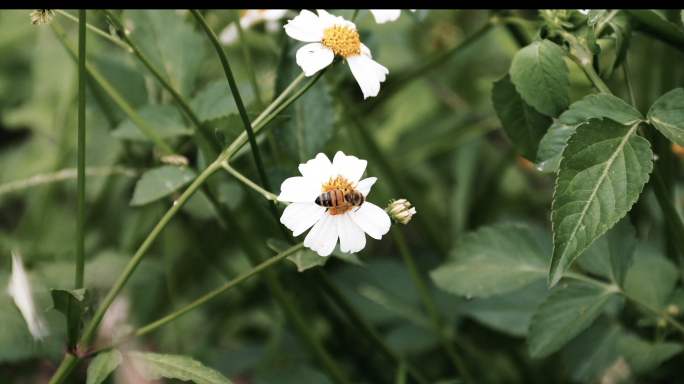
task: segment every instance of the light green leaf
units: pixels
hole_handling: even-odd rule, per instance
[[[85,288],[75,290],[61,289],[50,289],[53,301],[53,308],[65,315],[66,319],[67,333],[67,341],[70,348],[75,348],[79,338],[80,332],[84,325],[82,315],[87,311],[87,299],[88,293]]]
[[[548,281],[551,287],[560,280],[565,269],[602,234],[612,227],[619,219],[623,217],[639,197],[652,169],[652,153],[649,142],[635,134],[638,123],[631,125],[623,125],[608,118],[602,119],[591,119],[585,124],[580,125],[569,139],[563,153],[552,206],[552,222],[554,247]]]
[[[684,146],[684,89],[678,88],[665,94],[656,101],[648,112],[648,118],[660,132],[677,145]]]
[[[184,381],[192,381],[198,384],[233,384],[218,372],[210,368],[204,366],[199,362],[187,356],[158,354],[153,353],[133,352],[124,353],[132,362],[136,370],[141,376],[147,380],[157,380],[163,377],[178,379]]]
[[[86,384],[101,384],[109,375],[109,374],[115,370],[117,366],[121,364],[123,359],[120,351],[116,349],[113,349],[109,351],[102,352],[93,359],[88,366],[87,373],[87,379]]]
[[[130,203],[131,206],[137,206],[144,205],[169,195],[194,180],[196,176],[194,172],[188,168],[183,166],[166,165],[146,172],[136,184],[133,197]]]
[[[666,308],[677,281],[678,277],[678,267],[663,257],[650,257],[637,260],[631,268],[627,272],[624,286],[626,293],[661,310]]]
[[[534,108],[527,104],[517,92],[515,87],[510,80],[510,75],[507,73],[504,77],[495,83],[492,92],[492,99],[494,107],[506,133],[520,154],[522,156],[531,161],[535,161],[539,145],[541,139],[552,122],[551,118],[540,113]]]
[[[587,23],[590,27],[594,25],[605,15],[606,11],[605,9],[592,9],[589,11]]]
[[[157,133],[160,138],[164,139],[178,136],[191,135],[193,130],[187,128],[180,113],[176,108],[170,105],[149,105],[141,108],[137,111],[140,117]],[[149,138],[143,134],[140,130],[130,119],[126,119],[118,125],[116,129],[111,132],[112,136],[120,139],[140,141],[149,141]]]
[[[200,33],[185,22],[183,16],[174,10],[125,10],[122,15],[125,27],[130,33],[130,37],[151,62],[156,69],[160,71],[180,94],[186,97],[193,91],[195,79],[199,73],[202,64],[203,50],[204,45]]]
[[[595,26],[591,26],[587,28],[587,45],[592,54],[597,55],[601,54],[601,48],[599,44],[597,42],[597,38],[595,34]]]
[[[540,42],[535,42],[520,50],[516,54],[511,65],[510,73],[512,81],[516,86],[518,92],[526,102],[545,115],[557,117],[565,110],[568,104],[568,92],[569,88],[568,67],[564,60],[564,52],[554,43],[546,39]]]
[[[636,244],[636,231],[631,222],[630,216],[626,215],[623,219],[618,222],[607,234],[612,274],[612,279],[618,286],[623,287],[626,275],[632,261]]]
[[[482,298],[510,293],[545,277],[548,265],[543,249],[530,230],[524,226],[513,224],[505,224],[482,228],[467,235],[457,244],[448,257],[448,262],[430,273],[432,279],[438,287],[447,292],[461,296]]]
[[[532,358],[540,358],[548,355],[558,350],[592,324],[595,319],[599,316],[608,300],[615,293],[590,286],[573,284],[561,288],[550,295],[547,299],[538,309],[534,315],[530,326],[528,338],[529,350]]]
[[[620,334],[620,327],[612,323],[600,316],[592,325],[574,339],[569,342],[564,350],[564,355],[567,367],[573,379],[578,382],[589,382],[598,375],[603,372],[611,366],[619,356],[618,346],[617,342]]]
[[[681,352],[683,347],[680,343],[664,342],[652,344],[646,341],[633,337],[621,337],[618,342],[621,353],[632,370],[636,373],[641,373],[649,371],[659,366],[660,364]]]
[[[642,115],[637,111],[620,99],[614,96],[606,94],[590,95],[570,106],[550,128],[539,144],[539,151],[537,155],[537,167],[544,172],[558,172],[558,168],[561,158],[561,153],[566,144],[568,137],[575,132],[577,126],[592,118],[598,118],[607,117],[624,124],[630,124],[643,119]]]
[[[234,113],[237,114],[238,110],[231,89],[226,80],[222,80],[210,84],[194,96],[189,105],[203,121],[217,118]],[[248,83],[242,82],[238,82],[237,87],[243,102],[247,106],[254,100],[252,88]]]

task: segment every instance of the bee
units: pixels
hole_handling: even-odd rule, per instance
[[[365,198],[362,193],[353,189],[345,192],[339,189],[334,189],[321,194],[316,198],[315,203],[320,206],[326,207],[330,210],[332,215],[343,213],[355,207],[360,208],[365,201]]]

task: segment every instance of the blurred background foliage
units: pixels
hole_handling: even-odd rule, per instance
[[[527,21],[516,31],[504,22],[412,81],[392,88],[392,82],[439,53],[464,41],[495,14],[488,11],[403,11],[398,21],[377,25],[369,12],[361,9],[355,22],[374,59],[390,70],[377,98],[364,99],[349,69],[334,68],[258,139],[274,194],[285,178],[298,175],[297,165],[323,152],[330,156],[339,150],[369,161],[367,175],[380,178],[368,200],[384,207],[390,198],[409,198],[419,213],[402,231],[422,271],[436,269],[463,234],[489,224],[514,221],[528,224],[549,256],[551,252],[550,213],[555,177],[538,172],[512,148],[493,109],[491,99],[492,83],[504,75],[524,39],[532,39],[540,23],[536,10],[509,13]],[[65,330],[63,316],[51,310],[50,288],[71,287],[74,277],[76,225],[76,178],[11,190],[1,189],[3,185],[76,166],[77,66],[49,26],[30,24],[27,11],[0,11],[0,258],[0,287],[7,287],[13,248],[22,253],[40,314],[46,318],[51,335],[35,342],[4,288],[0,289],[0,383],[48,382],[64,352]],[[330,383],[259,281],[252,279],[172,323],[123,347],[192,356],[238,383]],[[184,181],[156,201],[131,204],[137,179],[146,171],[160,166],[159,153],[92,80],[87,89],[87,167],[117,167],[121,171],[87,178],[86,283],[95,307],[143,240],[175,200]],[[161,234],[103,323],[98,341],[147,324],[187,304],[251,266],[203,194],[196,194]],[[570,345],[560,353],[533,361],[524,342],[533,312],[549,293],[542,281],[505,296],[468,300],[429,287],[459,351],[478,382],[536,383],[588,381],[608,383],[627,369],[613,356],[593,367]],[[355,307],[376,327],[390,346],[418,367],[433,382],[448,383],[456,375],[429,324],[394,242],[388,237],[369,243],[359,255],[362,267],[333,257],[323,268]],[[237,111],[216,53],[188,11],[124,11],[120,16],[143,51],[162,65],[202,120],[219,119]],[[311,329],[354,382],[392,382],[395,370],[321,292],[312,269],[299,273],[295,264],[287,262],[274,266],[279,279]],[[178,111],[171,98],[129,51],[88,31],[87,59],[166,141],[195,168],[207,166],[194,143],[190,122]],[[288,38],[282,29],[269,33],[261,23],[245,31],[263,100],[254,99],[240,42],[224,45],[248,111],[258,114],[302,70],[294,64],[294,53],[302,44]],[[636,30],[628,54],[638,109],[644,116],[658,96],[683,84],[682,53]],[[283,238],[266,200],[223,171],[210,180],[263,255],[273,255],[266,240]],[[641,251],[663,253],[661,212],[648,187],[636,207],[639,237],[655,245]],[[595,91],[578,66],[568,60],[572,103]],[[248,149],[242,148],[232,166],[257,183],[259,179]],[[217,34],[236,18],[231,11],[205,11],[204,16]],[[649,382],[662,382],[680,371],[681,355],[650,373]],[[605,80],[618,97],[628,100],[621,70]],[[111,30],[102,12],[88,11],[88,22],[105,31]],[[77,24],[57,13],[55,18],[75,43]],[[355,123],[363,124],[381,152],[368,146]],[[134,382],[122,368],[108,382]],[[158,35],[145,30],[151,15],[157,19]],[[86,380],[84,364],[72,376],[73,383]],[[389,175],[377,159],[382,155],[397,173]],[[588,330],[609,338],[600,322]],[[350,19],[352,10],[329,11]]]

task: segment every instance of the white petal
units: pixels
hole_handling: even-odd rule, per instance
[[[394,21],[398,19],[402,10],[370,10],[378,24],[382,24],[388,21]]]
[[[42,318],[36,309],[27,274],[24,268],[20,255],[16,251],[12,251],[12,272],[10,278],[8,289],[9,294],[20,311],[26,322],[29,330],[35,340],[42,340],[49,332]]]
[[[361,193],[365,197],[367,197],[373,184],[377,181],[377,177],[369,177],[359,182],[355,189]]]
[[[386,76],[389,72],[388,69],[375,61],[371,59],[370,60],[370,61],[374,71],[375,71],[376,75],[380,82],[384,82],[386,80]]]
[[[392,222],[386,212],[379,207],[366,201],[359,209],[355,209],[346,213],[350,215],[353,220],[370,236],[376,239],[381,239],[382,235],[386,234],[389,230]]]
[[[286,207],[280,220],[287,228],[293,231],[293,236],[299,236],[305,231],[317,222],[318,222],[325,212],[325,208],[319,206],[312,202],[308,203],[293,203]]]
[[[338,237],[338,228],[337,223],[339,215],[333,216],[325,213],[322,218],[316,223],[305,239],[304,244],[307,247],[317,252],[321,256],[327,256],[331,254],[335,247]]]
[[[360,45],[360,49],[361,55],[366,56],[369,58],[372,58],[371,52],[370,50],[365,44],[361,43]]]
[[[237,27],[235,23],[231,23],[220,33],[219,38],[222,44],[227,45],[232,43],[237,40],[238,36],[238,34]]]
[[[360,86],[364,96],[364,99],[370,96],[377,96],[380,89],[380,81],[376,73],[376,71],[373,65],[373,60],[363,56],[351,56],[346,59],[353,74]]]
[[[346,253],[355,253],[361,250],[365,247],[366,241],[364,231],[353,220],[349,215],[345,214],[339,215],[338,224],[338,230],[340,241],[340,251]]]
[[[367,165],[367,161],[358,159],[354,156],[345,156],[343,152],[338,151],[333,160],[333,175],[337,175],[339,174],[347,178],[350,183],[358,183]]]
[[[320,152],[315,159],[310,160],[305,164],[300,164],[299,169],[301,173],[304,177],[310,178],[318,181],[322,183],[328,182],[331,176],[333,176],[332,171],[332,164],[326,155]]]
[[[284,181],[281,186],[281,192],[277,199],[281,201],[292,202],[314,202],[316,197],[321,193],[321,184],[316,180],[310,178],[300,177],[291,177]]]
[[[334,58],[334,53],[321,43],[312,43],[304,46],[299,49],[296,54],[296,62],[303,70],[306,76],[311,76],[320,70],[331,64]]]
[[[278,20],[284,17],[288,10],[272,9],[268,10],[265,10],[262,14],[263,19],[267,20],[272,21]]]
[[[309,42],[320,42],[323,37],[323,30],[320,26],[318,16],[307,10],[302,10],[300,14],[288,22],[284,27],[288,36],[300,41]]]
[[[350,21],[345,20],[342,16],[335,16],[322,9],[317,9],[319,17],[320,23],[320,27],[323,29],[335,26],[335,25],[349,28],[350,29],[356,29],[355,24]]]
[[[247,10],[244,16],[240,18],[240,24],[243,29],[247,29],[248,28],[252,25],[262,20],[263,20],[261,13],[260,14],[258,10]]]

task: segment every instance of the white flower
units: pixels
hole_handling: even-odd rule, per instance
[[[585,15],[588,15],[590,11],[590,9],[578,9],[579,12]]]
[[[396,21],[399,17],[402,11],[397,9],[398,10],[370,10],[375,19],[377,24],[383,24],[389,21]]]
[[[360,40],[355,24],[340,17],[336,17],[323,10],[318,10],[318,16],[307,10],[302,10],[300,15],[289,21],[284,27],[288,35],[297,40],[310,43],[299,49],[296,55],[297,64],[304,70],[306,76],[310,76],[331,64],[336,56],[341,57],[347,61],[352,72],[360,86],[365,98],[377,95],[380,89],[380,83],[384,82],[389,71],[383,66],[372,60],[371,52]]]
[[[39,339],[42,340],[49,332],[42,319],[36,310],[35,305],[29,284],[28,277],[26,273],[20,256],[18,252],[12,251],[12,272],[8,288],[8,293],[13,299],[25,320],[28,326],[29,331],[33,336],[35,340]]]
[[[240,10],[240,24],[243,29],[248,29],[253,25],[262,22],[266,22],[266,29],[270,32],[275,32],[279,26],[278,21],[285,16],[288,10],[281,10],[273,9],[269,10],[263,9]],[[230,44],[237,40],[238,32],[235,23],[231,23],[219,34],[219,40],[224,44]]]
[[[304,242],[305,246],[315,251],[321,256],[328,256],[333,252],[339,236],[341,252],[356,253],[365,248],[366,240],[364,232],[373,238],[379,239],[390,230],[391,221],[386,212],[378,206],[366,201],[358,207],[345,202],[337,207],[327,209],[315,203],[317,197],[324,192],[337,189],[344,190],[354,189],[366,197],[377,179],[373,177],[360,180],[368,163],[353,156],[346,156],[340,151],[335,155],[332,164],[326,155],[319,153],[316,158],[298,166],[303,177],[292,177],[283,182],[278,200],[292,202],[285,210],[280,220],[286,227],[293,231],[293,236],[298,236],[313,226]]]
[[[415,208],[411,208],[411,203],[404,199],[393,201],[390,205],[386,210],[391,218],[397,223],[406,224],[410,221],[412,217],[416,212]]]

